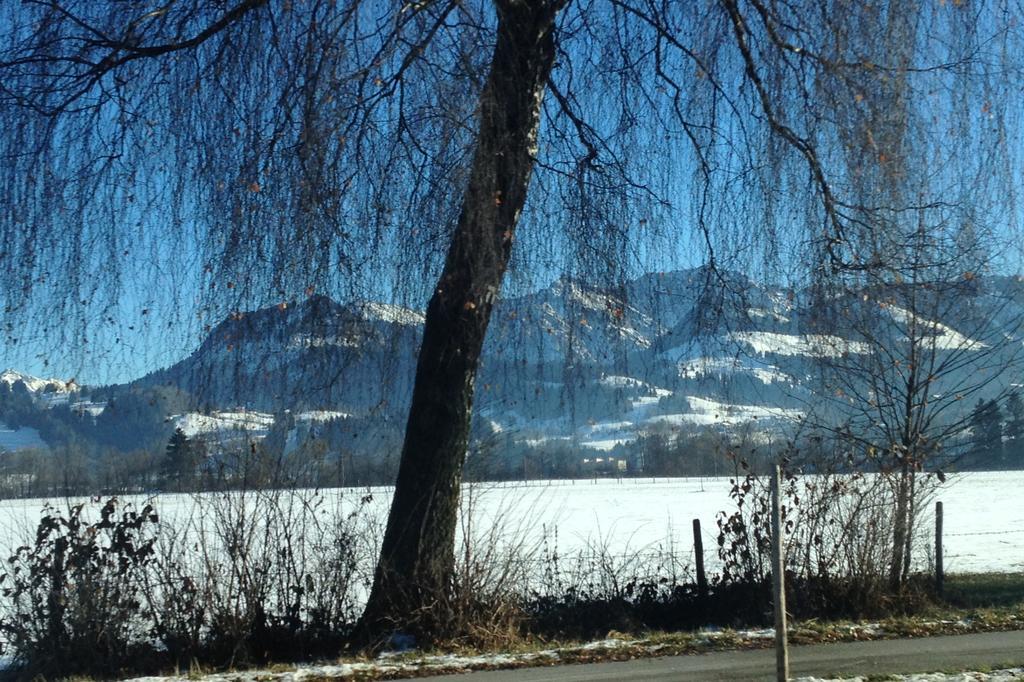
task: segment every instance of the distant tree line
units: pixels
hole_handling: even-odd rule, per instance
[[[1024,404],[1019,391],[1015,390],[1009,393],[1003,405],[994,399],[984,400],[979,398],[971,413],[969,423],[969,437],[960,463],[960,468],[977,470],[1024,469]]]
[[[13,428],[34,428],[49,447],[0,453],[0,494],[9,497],[28,497],[159,491],[178,492],[253,487],[315,487],[391,485],[396,474],[401,434],[394,423],[375,417],[339,417],[322,420],[301,420],[288,410],[278,413],[265,436],[249,438],[243,431],[224,440],[215,436],[189,435],[165,416],[193,408],[188,394],[165,387],[94,392],[44,410],[24,383],[0,384],[0,421]],[[493,433],[478,428],[465,468],[469,480],[522,480],[644,476],[734,476],[739,469],[764,470],[774,451],[786,446],[799,451],[806,470],[812,471],[828,458],[814,437],[804,437],[795,444],[774,446],[752,425],[731,428],[663,426],[648,429],[632,440],[601,451],[565,438],[526,438],[515,430]],[[979,400],[970,415],[968,433],[960,443],[948,443],[943,467],[964,470],[1024,468],[1024,401],[1015,389],[1001,404],[995,399]],[[96,417],[74,407],[75,401],[87,398],[107,405]]]

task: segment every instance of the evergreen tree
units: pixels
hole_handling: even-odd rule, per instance
[[[199,451],[194,442],[188,438],[181,428],[176,428],[168,443],[161,468],[161,476],[164,486],[173,485],[175,490],[180,491],[186,486],[194,475],[198,460]]]
[[[262,446],[264,450],[276,456],[284,455],[288,447],[289,436],[296,427],[296,421],[293,414],[286,410],[280,412],[275,415],[274,421],[262,443]]]
[[[26,383],[23,380],[19,379],[11,385],[11,394],[16,404],[23,405],[27,405],[31,404],[31,392]]]
[[[131,390],[122,392],[116,397],[109,400],[105,409],[96,419],[95,428],[96,437],[100,444],[118,449],[124,452],[149,449],[158,449],[167,437],[166,415],[174,412],[165,406],[158,391],[150,389],[145,391]]]
[[[973,435],[971,447],[969,453],[968,465],[972,468],[989,468],[1003,466],[1003,442],[1002,414],[998,403],[993,399],[986,401],[979,399],[970,417],[971,428]]]
[[[1010,392],[1006,402],[1006,419],[1004,433],[1007,441],[1004,445],[1004,457],[1008,468],[1019,468],[1024,467],[1024,402],[1020,395],[1020,391],[1016,389]]]

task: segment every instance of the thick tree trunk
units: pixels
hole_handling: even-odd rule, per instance
[[[477,146],[461,212],[440,280],[429,302],[395,492],[371,594],[359,628],[363,638],[375,638],[397,627],[425,638],[444,636],[451,627],[450,595],[454,562],[454,542],[463,462],[468,445],[475,378],[489,318],[508,263],[514,231],[524,203],[533,166],[542,98],[555,56],[553,27],[560,0],[496,0],[498,15],[497,41],[487,82],[481,95]]]

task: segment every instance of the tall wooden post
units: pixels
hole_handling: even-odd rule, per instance
[[[944,589],[943,539],[943,502],[937,501],[935,508],[935,570],[936,592],[939,597],[942,597]]]
[[[776,669],[777,682],[788,682],[789,670],[784,569],[785,565],[783,527],[781,512],[781,467],[775,465],[771,481],[772,522],[772,568],[775,621]]]
[[[704,563],[704,555],[700,523],[699,519],[693,519],[694,550],[695,556],[696,576],[698,591],[698,596],[702,599],[707,598],[707,582]]]

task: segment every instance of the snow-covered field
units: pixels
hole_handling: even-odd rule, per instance
[[[728,404],[705,398],[686,396],[691,412],[680,414],[669,414],[656,416],[649,419],[649,423],[684,424],[688,423],[706,425],[734,425],[759,419],[766,420],[795,421],[803,415],[801,410],[752,405],[738,405]]]
[[[558,549],[566,554],[595,544],[623,557],[642,552],[654,553],[671,548],[692,560],[692,519],[700,519],[707,561],[713,566],[717,532],[716,513],[736,510],[728,496],[729,478],[679,478],[675,479],[636,479],[488,484],[479,485],[480,498],[476,506],[484,526],[493,517],[504,517],[511,527],[528,531],[532,538],[558,531]],[[945,565],[948,572],[1024,571],[1024,507],[1018,494],[1024,487],[1024,472],[980,472],[952,477],[937,492],[933,501],[943,501]],[[930,531],[934,523],[931,504],[921,525]]]
[[[671,551],[687,565],[693,562],[692,518],[701,519],[707,562],[714,567],[717,528],[715,521],[718,511],[733,511],[728,478],[683,478],[489,483],[467,486],[473,512],[463,523],[474,535],[490,537],[495,527],[506,542],[535,548],[545,544],[565,558],[591,547],[599,547],[607,554],[623,558]],[[948,572],[1024,571],[1024,510],[1019,491],[1024,488],[1024,472],[986,472],[953,476],[933,498],[944,502],[945,564]],[[22,541],[34,530],[44,500],[0,500],[0,552]],[[392,495],[389,488],[327,490],[324,495],[340,497],[339,514],[353,509],[368,492],[373,498],[363,509],[367,517],[384,519]],[[158,495],[154,500],[164,524],[192,516],[200,506],[190,495]],[[930,531],[932,524],[930,506],[920,527]]]
[[[240,410],[236,411],[213,411],[205,414],[192,412],[170,417],[176,428],[181,429],[188,438],[202,437],[208,442],[215,442],[223,445],[238,441],[257,441],[266,437],[275,420],[275,415],[263,412]],[[312,410],[293,414],[296,422],[321,422],[350,417],[349,413],[326,410]]]
[[[172,417],[175,428],[182,430],[186,436],[191,437],[213,433],[220,433],[244,435],[251,437],[265,437],[268,429],[273,425],[274,415],[257,412],[239,411],[235,412],[223,411],[216,411],[208,414],[192,413]]]
[[[14,429],[0,421],[0,453],[5,451],[12,452],[23,449],[40,448],[46,447],[46,443],[42,440],[38,431],[28,427],[21,427]]]
[[[849,353],[859,355],[869,351],[866,343],[848,340],[836,336],[813,334],[796,335],[761,331],[735,331],[728,334],[730,340],[747,345],[757,354],[774,354],[787,356],[836,357]]]
[[[578,551],[596,550],[605,569],[628,568],[632,561],[648,558],[664,567],[666,556],[675,559],[674,568],[685,570],[693,561],[692,519],[700,518],[709,570],[715,571],[716,513],[732,509],[727,478],[681,479],[637,479],[485,484],[467,486],[465,509],[473,509],[460,526],[460,532],[473,534],[489,547],[506,544],[537,552],[536,559],[550,561],[551,554],[557,551],[563,571]],[[957,572],[1024,572],[1024,507],[1019,498],[1024,472],[966,474],[950,479],[933,498],[944,503],[947,570]],[[379,529],[390,502],[390,488],[322,490],[326,505],[305,507],[314,491],[301,491],[293,498],[285,497],[270,504],[285,502],[284,515],[323,514],[327,509],[345,517],[360,506],[371,522],[363,527]],[[166,495],[152,498],[163,523],[178,529],[186,525],[194,531],[207,533],[225,510],[213,495]],[[31,541],[44,499],[0,501],[0,556],[9,556],[14,546]],[[394,661],[380,660],[362,663],[304,669],[278,675],[263,671],[202,678],[224,682],[342,676],[393,670]],[[500,655],[488,659],[447,657],[418,663],[424,671],[449,672],[480,666],[522,664]],[[914,682],[985,680],[999,682],[1020,679],[1019,669],[976,676],[910,676],[898,679]],[[234,510],[245,509],[252,521],[275,509],[250,497]],[[373,556],[361,557],[359,572],[372,571]],[[355,584],[353,598],[358,602],[365,598],[361,587]],[[176,682],[182,678],[146,678],[162,682]],[[216,535],[207,547],[216,553]],[[53,505],[66,506],[68,500],[53,500]],[[931,527],[930,513],[921,526]],[[559,659],[556,651],[545,664]],[[171,543],[184,546],[181,537]],[[241,498],[231,493],[232,504]]]

